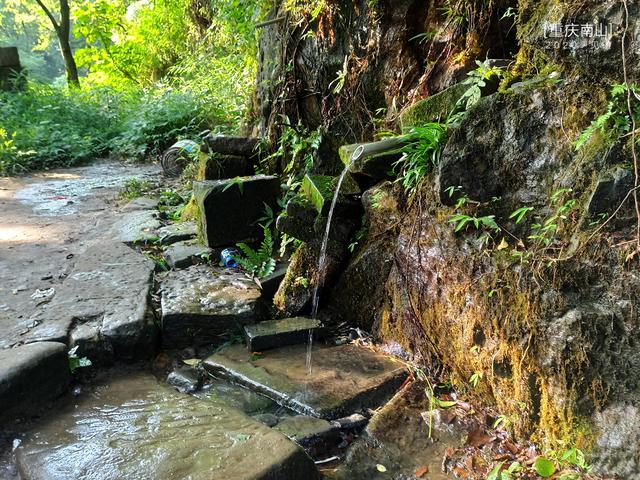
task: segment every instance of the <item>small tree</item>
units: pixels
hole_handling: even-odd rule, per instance
[[[59,42],[60,48],[65,64],[68,85],[72,87],[80,87],[78,72],[76,64],[71,47],[70,40],[70,9],[68,0],[59,0],[59,21],[55,16],[48,6],[42,0],[35,0],[38,4],[50,21],[53,27]]]

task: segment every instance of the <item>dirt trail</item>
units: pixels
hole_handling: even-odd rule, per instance
[[[88,166],[50,171],[17,178],[0,178],[0,348],[6,348],[21,341],[21,335],[27,331],[31,322],[30,318],[44,299],[31,298],[37,290],[56,289],[73,265],[75,258],[91,244],[108,235],[109,229],[118,217],[117,208],[118,204],[117,193],[120,187],[128,178],[137,177],[152,180],[159,177],[161,171],[157,165],[133,165],[110,161],[101,161]]]

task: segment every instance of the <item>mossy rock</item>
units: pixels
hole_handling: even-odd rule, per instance
[[[246,157],[233,155],[227,155],[216,153],[210,153],[200,152],[198,160],[198,168],[196,180],[212,180],[225,179],[245,176],[251,174],[251,167],[250,163]]]
[[[301,189],[304,194],[319,213],[326,214],[332,201],[337,185],[338,177],[315,174],[307,174],[303,179]],[[358,194],[360,191],[354,180],[346,176],[341,187],[339,203],[345,203],[345,197]]]
[[[429,122],[440,121],[447,117],[453,109],[455,105],[469,87],[461,83],[452,86],[434,95],[432,95],[409,106],[400,113],[399,122],[402,131],[406,131],[415,126],[419,126]]]

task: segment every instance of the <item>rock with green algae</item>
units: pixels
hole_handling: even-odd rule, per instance
[[[315,174],[306,174],[302,181],[301,190],[320,215],[326,216],[330,208],[337,187],[338,177]],[[351,197],[360,193],[360,189],[357,185],[350,177],[346,176],[341,186],[334,214],[350,216],[357,215],[357,207],[353,198]]]
[[[37,426],[34,434],[25,439],[15,451],[19,473],[23,480],[44,480],[82,478],[88,480],[154,479],[175,480],[188,478],[194,480],[296,480],[302,478],[317,479],[318,475],[312,460],[303,450],[281,434],[256,421],[239,411],[220,403],[212,403],[179,393],[159,383],[151,374],[139,372],[115,378],[73,401]]]
[[[288,269],[273,299],[273,303],[279,318],[294,317],[310,310],[310,306],[313,288],[318,280],[317,271],[320,246],[317,238],[313,243],[302,243],[291,257]],[[331,280],[337,273],[345,252],[344,245],[331,241],[328,245],[327,256],[323,279],[324,285],[330,285]]]
[[[405,108],[399,115],[399,124],[404,133],[413,127],[420,126],[430,122],[443,122],[453,111],[458,101],[470,86],[459,83],[426,98],[418,101]]]

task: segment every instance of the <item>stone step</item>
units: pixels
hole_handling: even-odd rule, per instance
[[[152,261],[121,243],[101,243],[89,247],[77,260],[72,271],[60,287],[56,288],[55,296],[31,317],[33,328],[22,336],[25,343],[44,341],[56,341],[79,347],[77,353],[81,357],[87,357],[95,364],[110,363],[115,359],[136,360],[148,358],[156,351],[157,330],[154,324],[152,311],[148,303],[152,287],[154,266]]]
[[[181,394],[161,384],[149,373],[135,372],[123,377],[113,378],[93,391],[69,402],[53,419],[49,419],[34,428],[34,434],[27,437],[15,451],[18,469],[22,480],[40,480],[61,479],[108,480],[134,479],[143,480],[179,480],[187,478],[194,480],[276,480],[319,479],[313,460],[298,446],[283,435],[237,410],[220,403],[207,402],[189,395]]]
[[[327,419],[336,419],[366,408],[375,408],[385,403],[395,392],[407,377],[407,372],[403,365],[386,356],[367,348],[349,344],[337,346],[318,345],[313,348],[312,371],[310,375],[306,363],[307,345],[295,345],[268,351],[262,357],[251,356],[244,346],[236,345],[223,349],[203,361],[204,367],[215,376],[236,382],[262,394],[299,413]]]
[[[277,199],[280,195],[280,181],[278,177],[272,176],[258,175],[249,177],[240,177],[228,180],[221,180],[201,181],[193,183],[193,196],[198,207],[202,229],[202,233],[206,244],[212,248],[230,246],[242,241],[261,240],[263,235],[262,227],[256,223],[265,215],[265,204],[275,211],[277,207]]]
[[[66,345],[56,342],[40,342],[9,349],[0,349],[0,356],[0,411],[0,420],[12,418],[26,414],[35,413],[42,405],[58,396],[66,387],[70,379]]]
[[[111,229],[111,236],[121,242],[130,245],[151,243],[158,238],[158,230],[161,226],[158,216],[157,210],[138,210],[136,211],[129,211],[121,214],[119,219],[114,224]]]
[[[212,255],[212,249],[201,244],[196,240],[184,240],[172,244],[164,249],[163,256],[168,266],[174,269],[180,269],[188,267],[197,263],[202,263],[208,255]]]
[[[320,321],[305,317],[295,317],[283,319],[264,321],[256,324],[244,326],[246,343],[249,351],[256,352],[307,342],[310,330],[314,332],[314,338],[318,338],[316,333],[322,326]]]
[[[193,239],[197,237],[197,227],[195,223],[191,222],[181,222],[168,225],[161,228],[158,231],[159,240],[162,245],[170,245],[182,241]]]
[[[260,287],[245,275],[237,271],[206,265],[197,265],[188,268],[169,272],[161,282],[162,341],[164,346],[170,348],[182,348],[194,345],[204,345],[218,342],[223,334],[256,322],[261,319]]]

